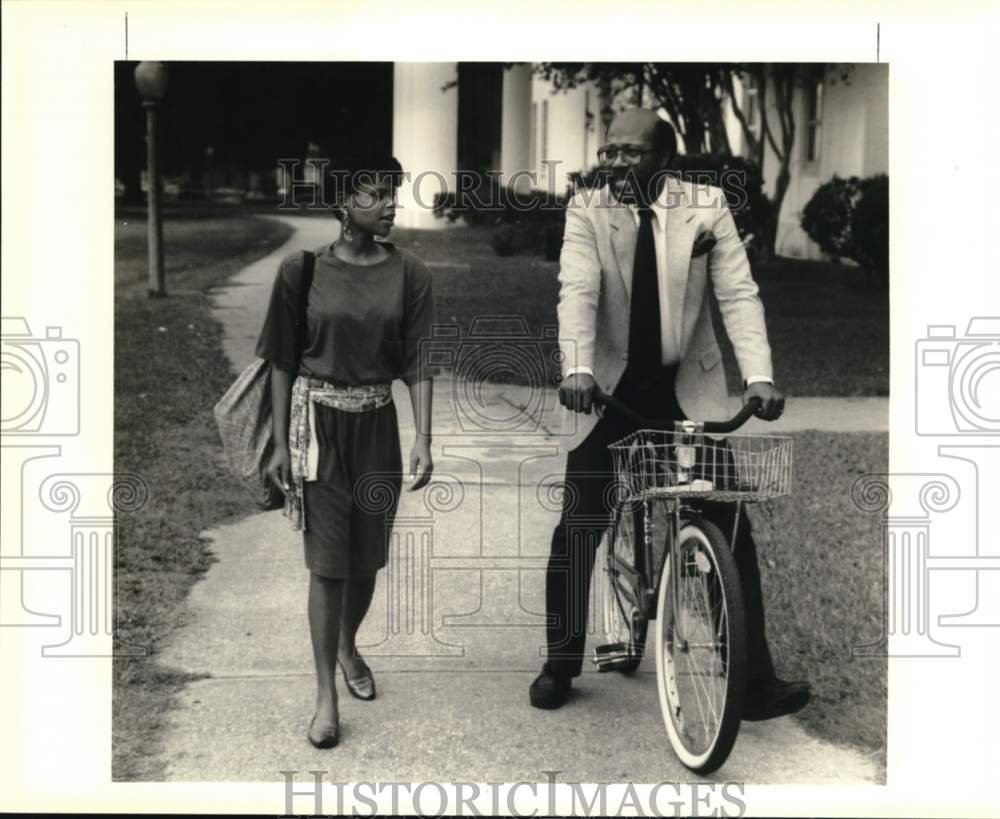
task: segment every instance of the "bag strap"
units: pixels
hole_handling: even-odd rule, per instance
[[[296,328],[296,346],[297,357],[300,361],[306,342],[308,297],[313,280],[316,257],[314,253],[306,250],[303,254],[302,276],[300,284],[299,312]]]

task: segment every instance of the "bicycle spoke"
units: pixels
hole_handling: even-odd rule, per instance
[[[677,713],[683,732],[696,747],[705,749],[712,743],[720,726],[725,703],[726,672],[722,654],[726,643],[722,637],[727,632],[724,598],[714,562],[706,572],[699,564],[697,547],[685,546],[682,550],[683,559],[678,560],[680,578],[675,587],[678,593],[674,608],[675,625],[673,645],[665,647],[674,658],[672,662],[676,679]],[[683,704],[686,700],[689,706],[685,714]]]
[[[707,735],[710,730],[706,724],[705,709],[702,705],[703,698],[698,693],[699,689],[704,696],[704,701],[711,716],[713,727],[718,721],[718,712],[714,705],[712,694],[709,690],[703,679],[703,674],[693,669],[689,674],[692,681],[692,690],[696,693],[702,718],[702,724]],[[694,666],[690,652],[691,646],[689,642],[687,645],[689,659],[688,666]],[[706,736],[706,740],[710,737]]]
[[[691,697],[684,697],[681,692],[693,687],[687,679],[687,662],[682,650],[687,635],[684,627],[686,618],[686,588],[682,578],[687,570],[686,556],[682,544],[676,561],[677,573],[674,587],[676,591],[675,610],[676,626],[674,636],[674,648],[675,655],[678,696],[678,710],[683,721],[684,732],[693,740],[697,739],[693,736],[695,717],[693,710],[690,716],[685,712],[684,702]],[[700,710],[700,700],[696,691],[692,691],[695,706]]]
[[[711,625],[715,611],[708,598],[709,594],[706,587],[709,582],[717,583],[717,575],[713,569],[710,575],[706,575],[703,582],[699,586],[701,601],[704,605],[704,625],[708,634],[715,634],[715,629]],[[715,649],[717,644],[711,644],[713,649],[711,656],[711,672],[709,676],[713,681],[713,702],[717,699],[719,676],[714,673],[717,657]],[[713,717],[717,723],[720,718],[721,707],[713,708]]]
[[[718,708],[716,701],[717,686],[713,685],[711,692],[700,674],[698,680],[711,707],[713,726],[713,733],[719,721],[721,708]],[[702,602],[708,602],[705,598],[706,595],[704,582],[698,585]],[[714,681],[716,678],[710,667],[708,675],[709,679]],[[713,651],[711,655],[710,664],[714,667],[715,652]],[[711,611],[702,612],[705,617],[711,617]]]

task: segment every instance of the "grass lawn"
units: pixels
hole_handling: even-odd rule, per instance
[[[158,643],[178,625],[179,606],[194,582],[210,563],[209,553],[197,534],[214,523],[247,509],[246,499],[216,459],[220,448],[210,409],[234,378],[221,349],[221,327],[211,318],[207,290],[285,241],[291,230],[274,222],[239,216],[230,218],[171,220],[165,223],[167,299],[147,299],[145,291],[145,221],[134,217],[115,219],[115,471],[140,473],[150,487],[149,501],[139,513],[117,516],[116,622],[125,641],[148,649],[147,658],[114,660],[113,731],[113,779],[160,779],[156,761],[156,737],[172,695],[187,678],[156,666]]]
[[[887,709],[887,662],[885,658],[852,658],[850,647],[875,642],[882,633],[886,586],[881,526],[878,515],[861,513],[853,506],[850,494],[852,484],[862,474],[886,470],[888,462],[888,433],[795,433],[793,495],[771,503],[769,516],[765,507],[751,507],[755,538],[758,544],[769,640],[779,674],[786,679],[806,679],[813,685],[813,701],[799,716],[805,725],[823,738],[856,745],[872,753],[884,767]]]
[[[753,271],[764,303],[777,383],[790,396],[851,396],[888,394],[889,316],[887,292],[859,287],[860,275],[855,269],[828,263],[786,259],[778,259]],[[439,321],[462,323],[466,331],[472,318],[478,315],[514,314],[524,318],[533,337],[538,337],[544,326],[557,324],[558,264],[537,256],[521,255],[499,258],[490,247],[491,227],[467,227],[433,232],[401,229],[393,232],[393,240],[407,247],[433,266]],[[720,333],[731,391],[738,392],[739,373],[724,334]]]
[[[862,287],[863,276],[857,269],[831,263],[779,258],[754,270],[764,308],[777,383],[791,396],[887,396],[889,383],[889,314],[888,291]],[[727,368],[732,375],[739,371],[727,350]]]

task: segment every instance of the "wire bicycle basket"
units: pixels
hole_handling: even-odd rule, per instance
[[[626,500],[655,497],[709,498],[713,500],[754,502],[773,499],[790,493],[793,452],[791,437],[759,434],[731,434],[723,438],[714,438],[698,431],[641,429],[610,445],[620,498]]]

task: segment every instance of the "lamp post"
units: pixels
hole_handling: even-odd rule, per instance
[[[205,179],[209,202],[214,202],[214,147],[210,145],[205,148]]]
[[[163,62],[145,61],[136,66],[135,81],[146,112],[147,138],[148,205],[148,293],[150,297],[162,297],[166,295],[164,275],[164,257],[162,235],[161,193],[162,189],[158,156],[157,131],[157,115],[158,107],[167,90],[167,71]]]

